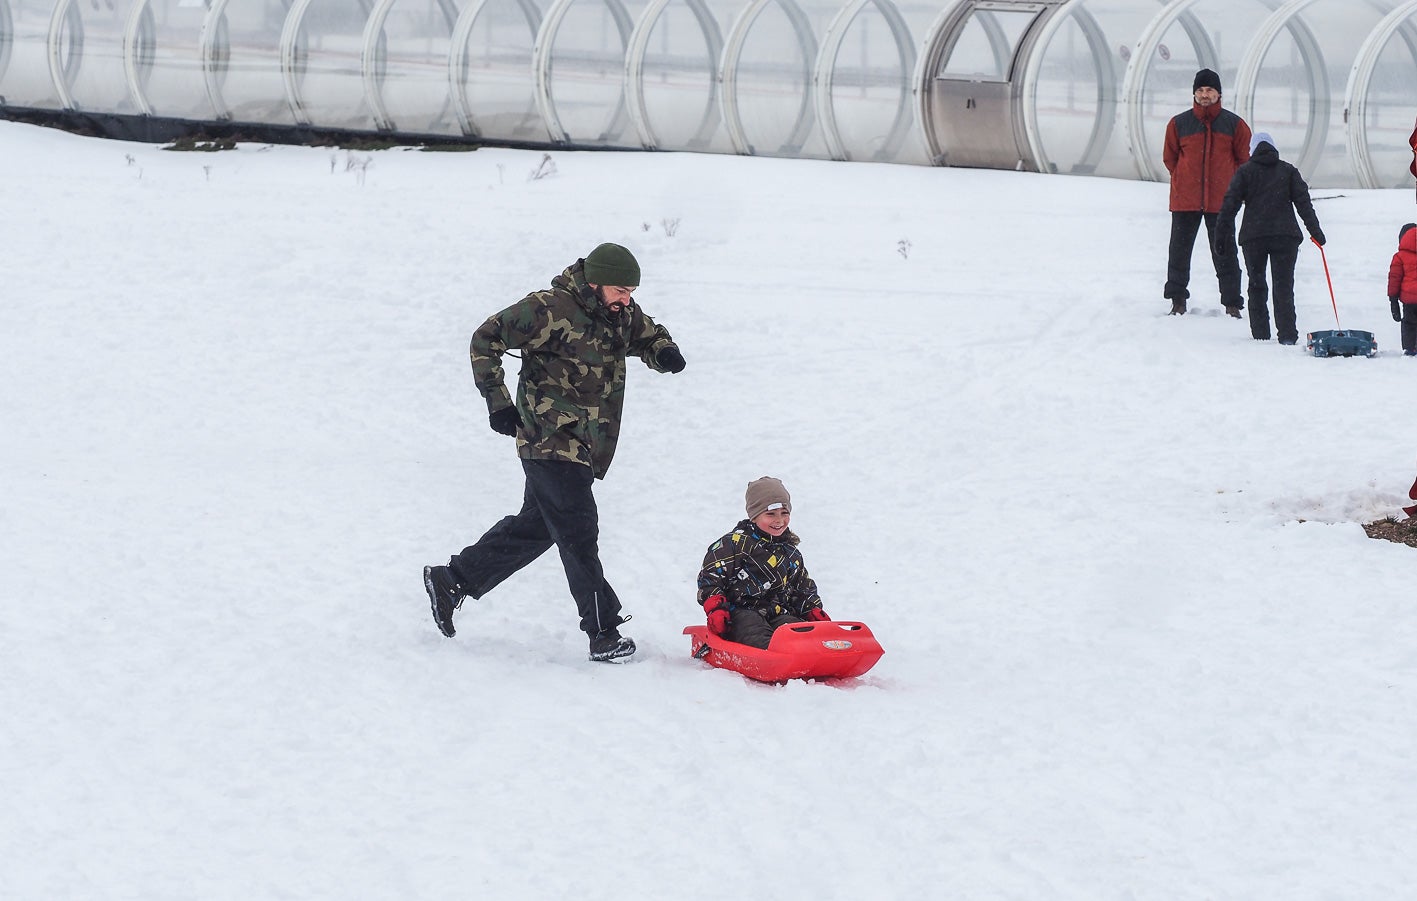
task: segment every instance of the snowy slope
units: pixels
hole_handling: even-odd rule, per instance
[[[667,154],[553,154],[555,174],[533,180],[538,152],[368,153],[251,145],[219,154],[179,154],[2,123],[5,283],[0,349],[0,549],[0,776],[10,803],[0,831],[0,882],[7,897],[30,899],[842,898],[1103,899],[1404,898],[1417,878],[1413,723],[1417,682],[1412,549],[1366,539],[1359,524],[1397,512],[1415,470],[1417,435],[1404,411],[1417,363],[1401,356],[1383,290],[1399,225],[1417,217],[1409,191],[1315,191],[1343,324],[1379,333],[1379,357],[1332,361],[1249,339],[1245,324],[1221,317],[1206,259],[1197,253],[1191,316],[1169,318],[1160,295],[1168,224],[1165,185],[1010,173]],[[467,337],[479,323],[606,239],[634,248],[645,272],[640,302],[676,336],[690,365],[676,377],[632,365],[621,453],[598,490],[604,560],[642,650],[631,665],[590,665],[554,554],[462,610],[451,642],[433,628],[419,575],[518,506],[522,483],[510,441],[490,432],[466,362]],[[682,627],[700,619],[691,588],[705,546],[739,519],[746,481],[779,475],[794,493],[794,527],[830,614],[869,622],[888,653],[856,684],[761,686],[690,660]],[[1335,323],[1317,251],[1306,245],[1299,262],[1301,332]]]

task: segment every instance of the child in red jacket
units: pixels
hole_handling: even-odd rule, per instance
[[[1401,342],[1405,356],[1417,356],[1417,223],[1407,223],[1400,229],[1398,250],[1393,256],[1390,264],[1387,291],[1394,321],[1401,323]]]

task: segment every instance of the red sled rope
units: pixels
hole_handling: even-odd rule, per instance
[[[1335,316],[1335,321],[1340,331],[1342,327],[1336,305],[1336,300],[1323,246],[1315,239],[1311,238],[1311,240],[1320,252],[1327,283]]]

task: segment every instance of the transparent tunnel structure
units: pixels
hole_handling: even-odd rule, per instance
[[[694,0],[0,0],[0,113],[41,112],[341,130],[412,139],[432,136],[525,146],[667,150],[974,167],[1164,180],[1160,143],[1168,118],[1189,107],[1191,78],[1201,66],[1221,73],[1225,104],[1275,140],[1316,186],[1391,187],[1408,183],[1409,135],[1417,118],[1417,0]]]

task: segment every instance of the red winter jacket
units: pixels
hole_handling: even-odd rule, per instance
[[[1409,139],[1409,143],[1412,149],[1414,156],[1413,162],[1410,164],[1409,169],[1414,176],[1417,176],[1417,127],[1416,125]]]
[[[1398,252],[1394,254],[1389,269],[1387,293],[1389,297],[1398,297],[1404,304],[1417,304],[1417,229],[1408,229],[1400,238]]]
[[[1250,128],[1237,114],[1224,109],[1218,101],[1207,108],[1194,103],[1192,109],[1173,117],[1168,123],[1162,159],[1171,176],[1169,210],[1176,211],[1218,213],[1231,179],[1237,168],[1249,159]]]

